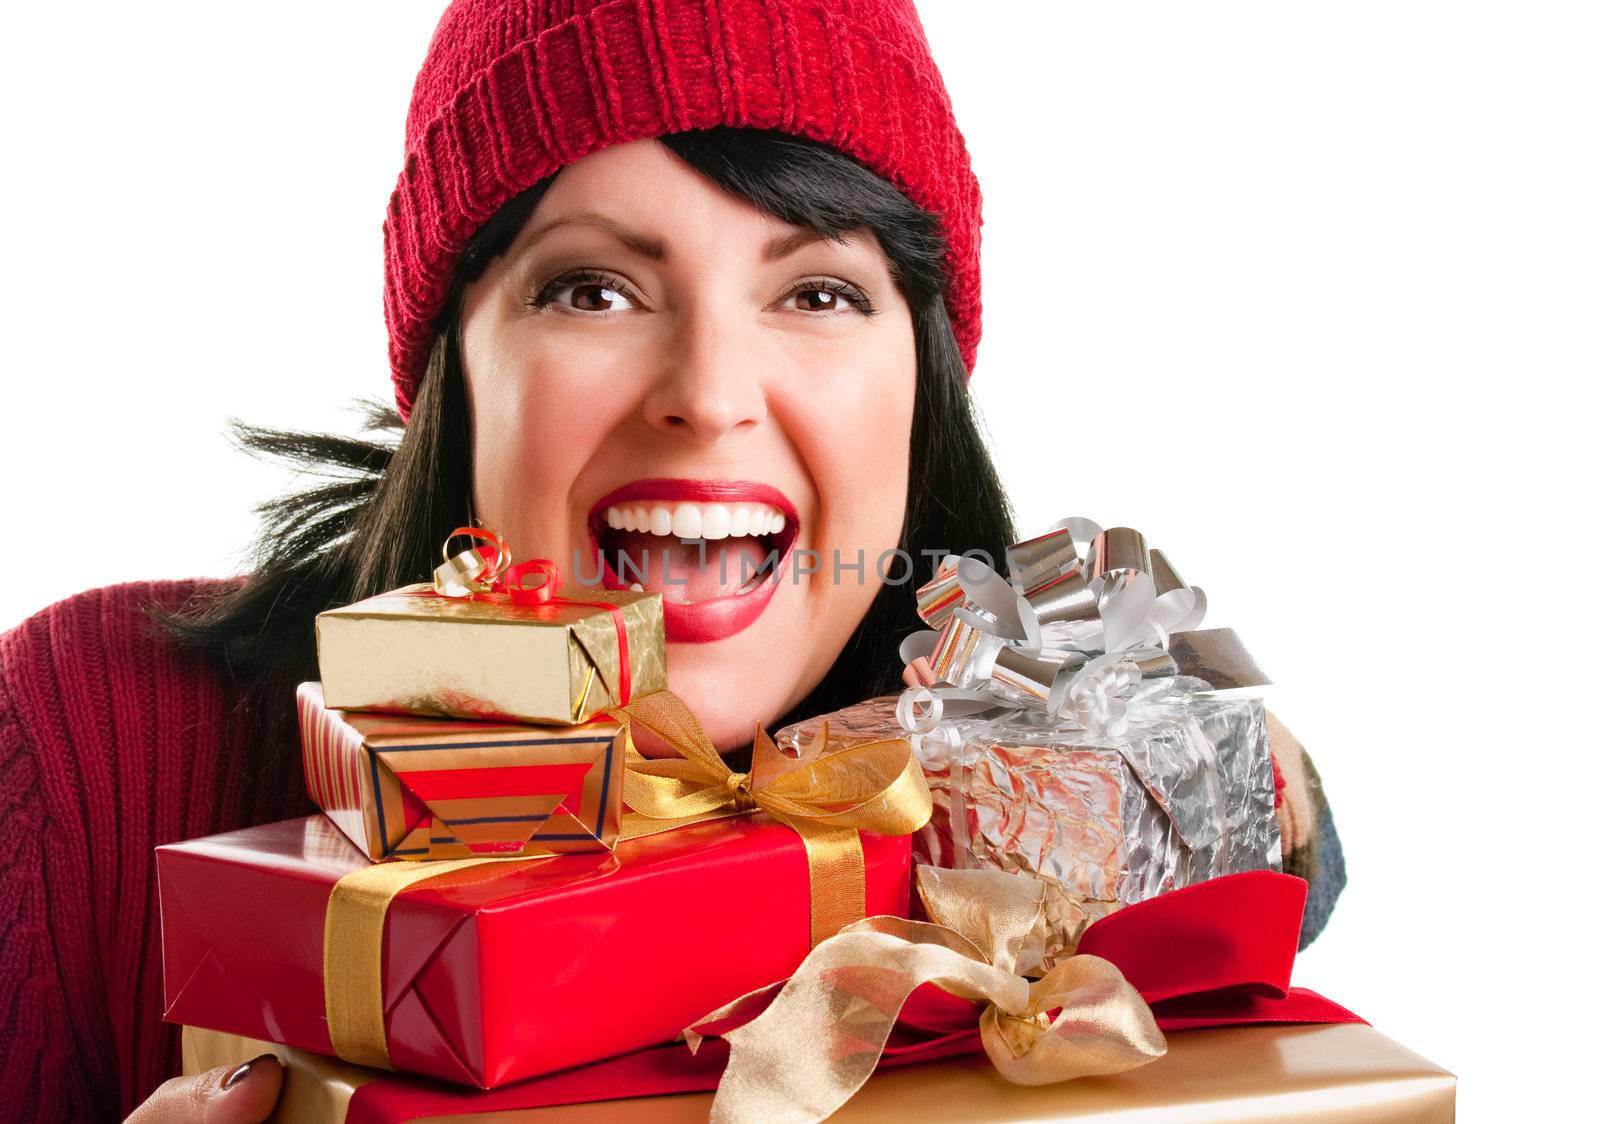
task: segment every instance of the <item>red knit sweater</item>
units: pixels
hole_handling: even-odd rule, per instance
[[[152,849],[159,844],[309,813],[295,745],[268,766],[250,760],[248,732],[231,717],[237,694],[205,661],[161,636],[142,608],[153,601],[173,608],[209,586],[199,582],[127,583],[62,600],[0,637],[0,819],[7,831],[0,866],[0,1113],[7,1120],[119,1120],[178,1068],[178,1029],[162,1022],[161,944]]]

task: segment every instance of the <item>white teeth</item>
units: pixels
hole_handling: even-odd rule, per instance
[[[701,524],[701,537],[710,540],[722,539],[729,535],[731,523],[731,515],[728,508],[721,504],[710,504],[703,509]]]
[[[615,505],[605,509],[604,520],[610,529],[649,533],[657,536],[712,540],[730,537],[759,536],[780,533],[786,525],[786,516],[778,509],[767,504],[681,503],[669,505],[643,503]]]
[[[680,538],[699,538],[702,530],[702,510],[697,504],[683,504],[673,513],[672,533]]]

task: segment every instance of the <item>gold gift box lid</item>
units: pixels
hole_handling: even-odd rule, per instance
[[[616,622],[608,606],[616,606],[626,630],[631,698],[666,687],[665,642],[661,595],[653,592],[572,590],[546,605],[517,605],[502,597],[462,598],[438,595],[431,585],[417,583],[319,614],[316,621],[319,668],[328,707],[536,723],[576,724],[622,702]]]

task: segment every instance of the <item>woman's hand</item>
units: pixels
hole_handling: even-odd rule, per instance
[[[1276,810],[1279,824],[1284,859],[1308,840],[1316,827],[1307,781],[1303,747],[1271,711],[1266,713],[1269,747],[1280,782]]]
[[[264,1054],[242,1065],[217,1067],[195,1076],[170,1078],[127,1118],[126,1124],[260,1124],[272,1113],[278,1101],[283,1079],[283,1066],[273,1054]]]
[[[903,668],[902,678],[907,687],[933,687],[937,681],[927,657],[919,657]]]

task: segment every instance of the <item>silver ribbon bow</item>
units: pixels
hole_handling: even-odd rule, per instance
[[[1203,590],[1185,583],[1160,550],[1150,548],[1144,535],[1126,526],[1106,529],[1083,517],[1068,517],[1039,537],[1015,544],[1006,553],[1007,577],[973,556],[946,556],[932,581],[918,590],[918,613],[931,629],[909,635],[899,648],[903,663],[926,657],[941,687],[907,689],[897,711],[901,726],[937,751],[942,719],[994,706],[1042,708],[1054,717],[1071,716],[1092,732],[1118,737],[1128,730],[1127,700],[1141,679],[1178,675],[1180,667],[1170,650],[1174,634],[1196,630],[1207,609]],[[1231,685],[1266,681],[1252,666]]]

